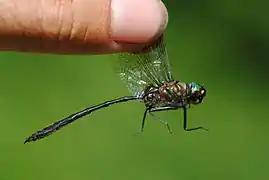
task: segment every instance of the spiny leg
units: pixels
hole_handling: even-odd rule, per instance
[[[149,111],[150,115],[155,119],[160,121],[161,123],[165,124],[167,128],[169,133],[172,134],[171,128],[170,127],[168,123],[155,116],[152,112],[164,111],[173,110],[177,110],[179,106],[179,105],[177,106],[166,106],[151,108]]]
[[[155,119],[160,121],[162,123],[166,125],[169,132],[169,133],[173,133],[172,132],[169,125],[168,124],[168,123],[162,120],[155,116],[152,112],[159,111],[172,110],[177,109],[176,107],[164,106],[162,107],[157,107],[153,108],[149,107],[145,110],[142,121],[141,130],[141,132],[143,132],[145,123],[145,120],[148,112],[149,112],[151,116]]]
[[[192,128],[187,128],[187,108],[185,107],[183,108],[184,116],[183,127],[185,131],[191,131],[201,129],[206,131],[210,131],[209,130],[201,126]]]
[[[156,116],[150,111],[149,112],[149,113],[154,120],[157,120],[163,124],[167,127],[169,133],[172,134],[171,128],[170,128],[169,124],[165,121],[164,121]]]
[[[184,114],[184,116],[183,127],[185,131],[191,131],[201,129],[206,131],[210,131],[209,130],[201,126],[193,128],[187,128],[187,110],[186,105],[188,105],[184,102],[181,103],[173,104],[169,106],[157,107],[150,109],[150,112],[162,111],[169,110],[176,110],[180,108],[183,108]]]

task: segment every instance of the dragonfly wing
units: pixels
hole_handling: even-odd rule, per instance
[[[153,86],[160,87],[164,82],[168,82],[173,81],[171,71],[170,64],[167,53],[163,38],[162,34],[157,40],[145,47],[142,51],[135,53],[119,53],[119,59],[117,71],[119,74],[122,80],[126,85],[129,90],[134,95],[141,95],[145,89],[149,86]]]
[[[134,95],[138,96],[142,94],[149,84],[153,84],[154,82],[147,74],[142,68],[138,59],[137,60],[137,55],[133,54],[128,54],[124,53],[119,55],[120,62],[118,72],[122,81],[124,82],[130,92]]]

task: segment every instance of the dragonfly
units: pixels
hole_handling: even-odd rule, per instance
[[[193,105],[197,105],[202,103],[206,95],[206,90],[203,85],[196,83],[197,82],[186,83],[176,80],[172,77],[171,66],[169,61],[166,47],[164,41],[164,35],[161,36],[138,52],[128,53],[121,53],[118,55],[119,59],[119,64],[117,71],[121,79],[132,94],[131,96],[124,96],[108,101],[106,101],[100,104],[86,108],[78,112],[76,112],[60,120],[53,123],[42,129],[35,132],[24,141],[24,144],[30,142],[42,139],[56,132],[62,128],[93,112],[115,104],[136,100],[144,103],[145,107],[142,120],[140,132],[143,132],[146,118],[148,114],[155,120],[157,120],[166,126],[169,133],[173,134],[168,123],[155,115],[156,112],[174,110],[183,109],[183,129],[186,131],[192,131],[201,129],[207,131],[209,130],[202,126],[189,128],[187,126],[187,110]]]

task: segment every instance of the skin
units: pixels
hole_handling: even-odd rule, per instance
[[[167,10],[162,2],[158,0],[65,0],[0,0],[0,51],[12,51],[61,54],[107,54],[111,53],[133,51],[152,41],[162,33],[166,27],[168,20]]]

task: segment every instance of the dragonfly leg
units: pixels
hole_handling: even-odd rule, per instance
[[[169,124],[165,121],[162,120],[154,115],[152,112],[162,111],[175,110],[179,108],[175,106],[163,106],[161,107],[156,107],[149,109],[149,113],[152,117],[153,119],[158,120],[163,124],[165,124],[167,128],[169,133],[172,134],[171,128],[170,128]]]
[[[153,115],[152,112],[161,111],[172,110],[179,109],[176,107],[164,106],[162,107],[157,107],[151,108],[153,107],[148,107],[145,111],[143,116],[141,128],[141,132],[143,132],[145,123],[145,120],[148,112],[150,112],[151,115]],[[161,120],[158,118],[156,116],[152,116],[152,117],[156,117],[156,118],[153,119],[156,119],[157,118],[160,122],[164,124],[168,124],[162,120]],[[170,132],[170,128],[169,125],[165,125],[168,127],[168,128]]]
[[[156,116],[151,112],[149,110],[149,113],[154,120],[157,120],[163,124],[167,127],[169,133],[172,134],[172,132],[169,125],[166,121],[164,121]]]
[[[162,106],[160,107],[154,107],[149,109],[150,112],[167,111],[170,110],[174,110],[178,109],[178,107],[172,106]]]
[[[158,107],[152,108],[148,111],[151,112],[163,111],[172,110],[176,110],[180,108],[183,108],[184,116],[183,127],[185,131],[191,131],[201,129],[206,131],[210,131],[209,130],[201,126],[192,128],[187,128],[187,110],[186,103],[176,103],[178,104],[173,104],[169,106]]]
[[[209,130],[201,126],[192,128],[187,128],[187,108],[185,107],[183,108],[184,116],[183,127],[185,131],[191,131],[201,129],[206,131],[210,131]]]
[[[144,113],[142,121],[141,130],[142,133],[144,129],[144,127],[146,116],[150,108],[147,108]]]

